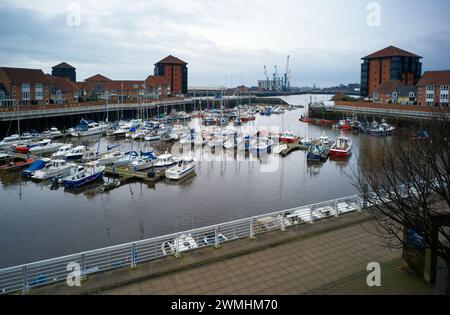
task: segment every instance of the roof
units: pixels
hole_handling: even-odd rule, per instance
[[[410,92],[412,91],[413,92],[416,94],[417,94],[417,87],[413,85],[403,85],[397,88],[396,87],[396,92],[397,90],[399,96],[406,97],[408,97]]]
[[[397,80],[390,80],[382,83],[374,92],[374,93],[378,93],[381,95],[386,95],[391,94],[394,90],[398,88],[403,85],[402,84],[401,81]]]
[[[67,78],[57,77],[50,75],[47,74],[46,77],[53,93],[55,90],[60,90],[64,93],[68,92],[72,92],[79,89],[78,86],[68,79]]]
[[[112,80],[102,75],[98,74],[95,75],[84,80],[87,82],[105,82],[110,81]]]
[[[405,57],[422,58],[422,57],[412,53],[393,46],[389,46],[381,50],[362,58],[363,59],[372,59],[379,58],[394,57],[398,56]]]
[[[160,76],[155,76],[149,75],[145,81],[145,82],[149,88],[149,86],[154,87],[156,87],[160,85],[164,85],[168,86],[169,85],[169,81],[166,77]]]
[[[77,82],[76,84],[78,88],[84,90],[89,91],[101,89],[102,90],[114,91],[119,92],[123,89],[125,91],[134,91],[138,89],[142,89],[145,82],[141,80],[129,80],[121,81],[117,80],[113,81],[112,79],[108,81],[97,81]],[[135,86],[139,86],[136,88]]]
[[[74,67],[70,65],[65,62],[63,62],[59,64],[52,67],[52,69],[60,68],[63,69],[74,69],[75,71],[76,67],[75,69]]]
[[[4,72],[12,84],[17,84],[28,83],[32,84],[39,83],[43,83],[46,81],[45,76],[42,70],[40,69],[15,68],[1,67],[0,71]]]
[[[186,65],[187,63],[183,61],[178,58],[171,55],[168,56],[157,63],[158,64],[179,64]]]
[[[346,99],[348,96],[348,95],[340,91],[336,93],[331,99],[331,101],[338,101]]]
[[[443,70],[441,71],[427,71],[423,74],[422,78],[418,81],[417,86],[434,85],[450,85],[450,70]]]

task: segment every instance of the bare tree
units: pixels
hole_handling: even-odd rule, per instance
[[[441,258],[450,266],[450,234],[449,229],[450,217],[450,121],[447,117],[441,116],[428,124],[428,129],[431,133],[431,139],[415,141],[407,137],[395,136],[390,139],[388,144],[382,138],[375,151],[370,154],[360,154],[357,169],[353,171],[353,183],[371,207],[368,210],[375,220],[387,246],[398,248],[405,245],[413,246],[404,235],[405,228],[415,231],[423,243],[419,244],[431,249]]]

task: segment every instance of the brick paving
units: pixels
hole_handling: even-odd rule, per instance
[[[285,294],[289,295],[296,294],[370,293],[375,291],[367,291],[365,284],[367,263],[375,261],[388,268],[387,276],[392,280],[386,282],[391,286],[387,293],[403,293],[395,290],[396,277],[405,283],[404,288],[411,288],[410,283],[422,293],[430,293],[428,287],[419,280],[410,275],[400,274],[401,251],[383,247],[374,231],[374,225],[370,222],[363,222],[308,238],[301,239],[241,256],[216,262],[195,268],[166,275],[105,291],[101,294],[180,294],[195,295],[208,294],[219,295],[242,294]],[[414,289],[410,289],[407,293],[414,293]],[[375,293],[384,293],[381,289]]]

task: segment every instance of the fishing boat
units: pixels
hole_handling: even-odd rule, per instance
[[[18,134],[14,134],[4,138],[0,143],[0,149],[8,149],[12,146],[17,145],[20,141],[20,137]]]
[[[75,173],[70,175],[62,180],[63,183],[66,188],[77,188],[90,183],[102,177],[106,166],[99,166],[97,162],[91,162],[84,165],[85,166],[81,165],[77,166]]]
[[[337,139],[335,143],[332,146],[329,153],[331,157],[347,157],[351,155],[352,151],[352,144],[350,140],[343,134],[341,134]]]
[[[286,131],[282,133],[281,133],[279,138],[279,142],[282,143],[294,143],[299,141],[300,136],[296,133],[292,131]]]
[[[48,158],[44,158],[36,160],[25,170],[21,172],[24,177],[31,178],[35,172],[44,168],[48,165],[51,164],[52,160]]]
[[[81,160],[86,151],[87,150],[85,146],[77,146],[77,147],[70,149],[68,153],[65,155],[65,159],[68,160]]]
[[[330,147],[331,143],[331,141],[324,131],[323,133],[318,139],[321,144],[326,147]]]
[[[198,244],[195,241],[191,234],[183,234],[171,241],[167,241],[162,244],[161,247],[161,251],[162,251],[164,255],[169,255],[186,251],[198,248]]]
[[[73,147],[73,145],[71,144],[66,144],[59,148],[58,151],[52,154],[52,158],[56,159],[60,158],[64,159],[69,152],[70,152]]]
[[[164,168],[172,166],[176,164],[179,160],[174,158],[171,154],[166,151],[165,153],[157,157],[157,159],[154,164],[154,167],[159,168]]]
[[[62,176],[69,175],[73,167],[77,165],[71,164],[64,160],[53,160],[42,169],[35,171],[31,178],[38,180],[44,180],[49,179],[56,176]]]
[[[325,149],[322,143],[318,141],[317,142],[313,142],[309,148],[307,154],[307,160],[310,161],[322,161],[325,157]]]
[[[32,158],[20,158],[17,157],[13,158],[6,164],[2,166],[2,169],[6,171],[10,170],[14,170],[30,165],[34,162],[34,159]]]
[[[82,119],[84,120],[81,120],[79,125],[75,127],[75,128],[71,134],[74,137],[81,137],[99,134],[103,134],[106,130],[107,129],[107,125],[102,123],[102,124],[91,121],[89,121]]]
[[[127,166],[139,158],[139,154],[135,151],[131,151],[126,153],[120,158],[113,162],[114,167],[122,167]]]
[[[376,136],[387,136],[392,134],[395,129],[394,127],[390,125],[383,121],[382,123],[375,127],[369,129],[369,135]]]
[[[177,165],[169,169],[165,172],[165,177],[172,180],[179,180],[194,172],[197,162],[190,156],[183,156],[179,161]]]
[[[313,140],[309,137],[305,137],[300,140],[300,144],[301,144],[308,147],[311,145],[312,141]]]
[[[30,147],[29,153],[35,155],[41,155],[53,153],[58,151],[60,147],[61,147],[65,144],[61,143],[52,143],[52,139],[45,139],[41,141],[40,140],[39,144],[31,148]]]
[[[141,156],[135,160],[131,163],[131,168],[136,171],[140,171],[148,169],[154,166],[155,162],[155,159],[149,156],[143,155],[145,156]]]
[[[33,130],[30,132],[24,132],[20,138],[22,140],[40,140],[42,137],[43,136],[36,131],[37,130]]]

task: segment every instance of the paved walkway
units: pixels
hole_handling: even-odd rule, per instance
[[[296,240],[285,244],[279,245],[241,256],[216,262],[206,265],[139,282],[102,292],[104,294],[183,294],[194,295],[209,294],[218,295],[241,294],[304,294],[374,293],[431,293],[430,289],[421,280],[400,270],[400,251],[384,248],[375,234],[373,223],[363,222],[308,238]],[[369,289],[365,284],[367,263],[376,261],[382,264],[382,283],[389,284],[389,289],[383,292],[383,287],[376,290]],[[403,285],[397,287],[395,278],[400,276]],[[383,269],[390,272],[384,273],[387,278],[383,280]]]

